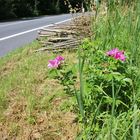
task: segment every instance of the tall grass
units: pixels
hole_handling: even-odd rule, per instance
[[[99,14],[96,18],[93,24],[94,40],[89,40],[82,45],[81,47],[83,50],[79,53],[80,93],[78,100],[80,104],[80,111],[82,115],[83,119],[86,119],[86,124],[84,124],[84,128],[83,133],[80,138],[83,139],[91,139],[104,140],[108,139],[113,140],[130,140],[128,139],[138,140],[140,137],[139,130],[140,112],[139,114],[140,102],[140,71],[139,73],[140,65],[140,0],[129,1],[131,0],[124,1],[120,0],[117,4],[115,0],[107,0],[108,9],[107,13],[104,17],[99,15],[102,9],[99,8]],[[119,62],[114,62],[108,58],[103,54],[108,50],[113,48],[118,48],[126,52],[126,62],[120,64]],[[105,66],[103,70],[101,65],[108,63],[108,60],[110,65]],[[123,81],[127,81],[124,85]],[[110,74],[110,70],[112,73]]]

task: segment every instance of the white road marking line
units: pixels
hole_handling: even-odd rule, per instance
[[[59,24],[72,20],[72,18],[65,20],[52,24],[48,24],[50,25],[43,26],[29,30],[15,34],[11,35],[6,37],[0,38],[0,41],[4,41],[4,40],[18,36],[31,32],[41,29],[47,27],[49,27],[55,24]]]

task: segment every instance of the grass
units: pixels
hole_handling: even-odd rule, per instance
[[[140,35],[140,13],[140,2],[136,0],[130,3],[125,1],[120,1],[116,4],[115,0],[109,1],[108,2],[108,9],[105,15],[100,15],[100,10],[98,15],[95,19],[93,24],[94,40],[86,40],[81,46],[82,50],[79,55],[79,63],[84,62],[83,67],[79,70],[81,82],[80,94],[82,98],[77,101],[84,103],[78,107],[82,118],[87,120],[86,124],[83,122],[83,132],[80,138],[84,140],[88,139],[107,140],[105,139],[114,140],[123,140],[130,139],[137,140],[140,138],[139,129],[139,119],[140,115],[139,112],[140,98],[139,94],[140,90],[140,73],[138,72],[140,67],[140,43],[139,39]],[[106,54],[107,51],[112,49],[117,48],[125,51],[126,59],[124,63],[110,59]],[[122,82],[128,80],[126,84]],[[82,108],[80,106],[84,106]]]
[[[73,112],[73,108],[72,104],[75,102],[73,98],[65,94],[61,85],[60,85],[58,80],[50,78],[49,75],[47,66],[48,60],[54,57],[54,54],[45,52],[41,53],[35,53],[34,50],[41,47],[39,43],[36,41],[26,46],[15,51],[0,59],[0,138],[3,139],[5,138],[10,139],[16,138],[17,139],[51,139],[49,140],[58,139],[56,140],[63,139],[75,139],[76,136],[79,130],[79,127],[75,121],[76,117],[75,113]],[[76,57],[74,53],[71,53],[68,57],[68,51],[62,54],[69,63],[72,57]]]
[[[51,71],[47,68],[48,60],[55,58],[55,54],[45,52],[41,53],[36,53],[33,51],[41,46],[37,41],[24,48],[20,49],[13,53],[5,57],[0,59],[0,106],[1,110],[0,115],[0,137],[11,139],[13,138],[22,139],[59,139],[99,140],[138,140],[140,136],[139,130],[140,106],[140,53],[140,23],[140,3],[136,0],[129,5],[128,2],[121,1],[116,5],[115,0],[108,1],[108,11],[100,15],[100,7],[97,15],[94,19],[93,28],[93,39],[85,39],[79,48],[78,52],[74,53],[65,52],[61,54],[65,59],[65,63],[57,69]],[[118,48],[120,50],[124,50],[124,54],[126,57],[126,61],[117,60],[111,56],[107,56],[106,52],[114,48]]]

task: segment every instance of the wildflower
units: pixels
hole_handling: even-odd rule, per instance
[[[61,56],[57,56],[55,59],[59,61],[64,61],[64,58]]]
[[[118,60],[125,61],[126,58],[124,54],[124,51],[121,51],[116,48],[115,48],[111,50],[106,53],[107,55],[112,57]]]
[[[55,59],[51,60],[49,60],[48,68],[58,68],[61,64],[62,61],[63,63],[64,59],[62,56],[57,56]]]
[[[113,56],[118,52],[120,51],[116,48],[113,49],[107,52],[108,57],[109,56]]]
[[[53,60],[49,60],[48,68],[58,68],[60,64],[60,61],[59,61],[55,59]]]
[[[124,52],[120,52],[122,51],[118,52],[114,55],[115,60],[116,59],[118,59],[122,61],[125,61],[126,57],[125,58]]]

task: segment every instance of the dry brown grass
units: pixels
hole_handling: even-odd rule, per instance
[[[3,121],[3,123],[0,123],[0,139],[5,139],[12,140],[10,139],[25,140],[41,139],[48,140],[73,140],[75,139],[77,134],[79,131],[79,127],[78,127],[76,122],[75,121],[76,116],[74,113],[70,112],[62,113],[64,112],[59,111],[55,108],[58,108],[55,106],[48,111],[43,111],[41,112],[37,110],[34,114],[36,118],[36,120],[35,124],[30,124],[26,123],[26,121],[25,102],[22,102],[21,101],[14,103],[5,113],[5,118]]]
[[[63,88],[59,83],[59,81],[51,78],[49,76],[47,67],[48,59],[52,58],[52,54],[45,53],[41,54],[36,54],[32,51],[38,47],[35,42],[32,47],[34,47],[29,49],[26,48],[27,51],[24,50],[20,53],[15,54],[10,56],[4,60],[4,63],[1,63],[0,74],[0,98],[2,102],[3,100],[4,104],[0,105],[1,109],[3,106],[0,117],[0,140],[45,140],[74,140],[76,137],[80,129],[78,122],[75,121],[77,118],[76,114],[71,111],[71,109],[67,108],[63,111],[61,108],[65,102],[69,102],[73,99],[64,93]],[[75,54],[73,53],[66,52],[62,54],[66,60],[68,64],[76,63]],[[4,94],[4,100],[2,99]]]

